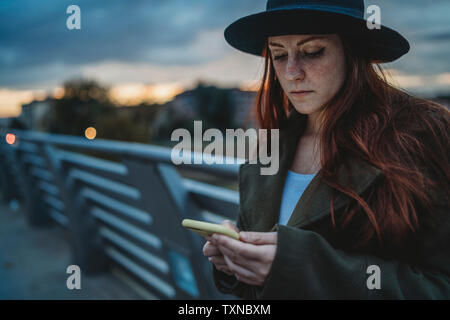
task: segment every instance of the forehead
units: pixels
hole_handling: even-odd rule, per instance
[[[332,35],[322,34],[324,35],[316,34],[301,34],[297,35],[291,35],[273,36],[269,37],[268,40],[269,47],[278,47],[279,45],[286,46],[295,46],[314,40],[318,40],[329,41],[332,37]]]

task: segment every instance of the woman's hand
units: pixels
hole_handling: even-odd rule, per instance
[[[216,259],[223,271],[227,269],[227,274],[231,273],[240,281],[252,285],[263,286],[266,281],[274,259],[277,247],[277,232],[240,232],[240,241],[234,239],[220,234],[213,234],[208,240],[214,248],[223,255]],[[226,267],[222,264],[225,263]]]
[[[217,246],[213,245],[210,240],[211,240],[211,236],[205,236],[206,242],[203,248],[203,255],[209,258],[209,261],[215,265],[216,269],[225,273],[229,275],[234,275],[229,269],[226,263],[223,255],[220,251]],[[229,228],[239,233],[239,231],[233,223],[228,220],[224,220],[221,224],[225,227]]]

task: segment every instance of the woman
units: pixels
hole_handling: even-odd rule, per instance
[[[232,46],[244,52],[261,55],[265,58],[265,71],[255,104],[256,116],[261,128],[280,129],[280,166],[277,174],[272,176],[259,175],[259,164],[242,164],[239,173],[240,204],[237,228],[227,221],[223,224],[240,231],[241,242],[218,234],[207,238],[203,251],[212,263],[215,283],[219,290],[243,298],[274,299],[321,298],[380,298],[395,299],[450,298],[450,284],[449,135],[450,114],[447,109],[429,101],[413,97],[389,85],[378,63],[396,60],[409,51],[409,44],[400,34],[384,26],[379,29],[369,29],[364,18],[363,0],[320,1],[268,0],[267,11],[240,19],[227,28],[224,36]]]

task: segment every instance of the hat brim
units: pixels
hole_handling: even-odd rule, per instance
[[[358,43],[358,52],[371,60],[378,62],[391,62],[399,58],[408,52],[410,48],[409,42],[397,32],[381,24],[380,29],[369,29],[366,20],[343,14],[319,10],[305,9],[292,9],[290,10],[282,10],[266,11],[241,18],[227,27],[224,32],[225,39],[230,45],[239,50],[254,55],[261,56],[266,41],[269,36],[277,36],[293,34],[338,34],[347,35],[355,39],[354,43]]]

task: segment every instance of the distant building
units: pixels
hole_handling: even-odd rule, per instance
[[[9,128],[11,124],[15,118],[9,117],[7,118],[0,118],[0,129],[7,128]]]
[[[178,118],[187,119],[191,119],[195,117],[196,113],[195,109],[197,98],[195,90],[190,90],[182,93],[178,95],[170,102],[168,104],[176,116]]]
[[[234,105],[234,111],[233,122],[237,127],[244,128],[254,128],[255,124],[251,116],[248,120],[248,124],[244,125],[244,123],[250,111],[253,106],[256,96],[256,92],[250,91],[243,91],[234,87],[233,89],[230,89],[230,94],[232,101]]]
[[[52,104],[54,100],[53,98],[47,98],[46,100],[40,101],[33,101],[30,103],[22,105],[22,112],[19,116],[18,119],[25,125],[28,130],[42,131],[46,131],[46,128],[43,127],[43,119],[47,116],[51,109]]]
[[[158,114],[152,125],[153,132],[159,132],[164,127],[171,127],[170,123],[180,123],[192,121],[198,117],[199,89],[195,88],[195,89],[186,91],[174,97],[174,99],[163,106],[163,110]],[[245,91],[235,88],[229,89],[219,89],[226,91],[230,98],[233,109],[232,123],[238,128],[247,128],[254,127],[253,119],[249,119],[246,125],[244,123],[250,110],[253,105],[256,94],[255,92]]]

